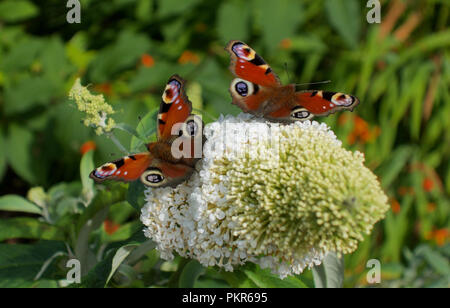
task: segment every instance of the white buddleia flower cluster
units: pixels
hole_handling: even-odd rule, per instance
[[[326,253],[331,251],[341,254],[351,253],[388,210],[387,198],[381,189],[376,177],[364,164],[364,155],[358,152],[353,153],[342,148],[341,143],[327,126],[314,121],[298,122],[287,125],[273,123],[244,114],[235,117],[227,116],[207,125],[204,131],[206,141],[203,150],[204,157],[197,165],[197,172],[187,181],[174,188],[147,189],[146,194],[146,204],[142,210],[141,219],[145,227],[145,235],[155,241],[163,259],[172,259],[175,252],[184,257],[196,259],[205,266],[218,266],[230,271],[246,262],[253,262],[271,270],[282,278],[288,275],[301,273],[305,268],[320,264]]]

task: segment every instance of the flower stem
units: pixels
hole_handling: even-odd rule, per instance
[[[126,150],[126,149],[120,142],[112,132],[109,132],[107,135],[119,149],[122,152],[127,155],[130,153]]]

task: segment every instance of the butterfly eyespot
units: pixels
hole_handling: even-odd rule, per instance
[[[154,187],[158,187],[164,184],[165,180],[166,180],[160,169],[156,168],[150,168],[143,172],[140,178],[142,183],[147,186]]]
[[[248,88],[246,84],[247,83],[242,82],[238,82],[235,86],[236,91],[239,95],[243,96],[247,96],[248,92]]]
[[[201,119],[199,116],[195,115],[190,115],[187,119],[183,128],[183,134],[188,137],[193,137],[198,136],[202,129],[203,124]]]
[[[352,96],[340,93],[336,93],[336,94],[332,96],[331,101],[335,104],[337,105],[346,106],[346,107],[351,105],[355,102],[355,98]]]
[[[177,80],[173,79],[167,84],[162,96],[163,102],[166,102],[164,103],[169,104],[175,101],[178,97],[181,86],[181,85]]]
[[[253,94],[255,90],[254,84],[250,82],[242,79],[237,78],[235,79],[234,79],[230,87],[231,91],[237,95],[241,96],[242,97],[246,97]]]
[[[300,107],[295,107],[291,112],[291,118],[295,119],[296,120],[306,120],[312,118],[313,116],[311,113],[304,108]]]
[[[250,61],[254,59],[255,57],[255,51],[248,46],[241,42],[238,42],[233,45],[232,49],[238,58],[244,59]]]

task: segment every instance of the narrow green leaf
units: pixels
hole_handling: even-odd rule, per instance
[[[338,258],[334,252],[329,252],[325,258],[323,262],[324,267],[326,276],[326,282],[327,288],[342,288],[344,279],[344,258]]]
[[[182,288],[193,288],[196,282],[200,275],[204,273],[205,269],[199,262],[195,260],[190,260],[183,269],[180,275],[179,280],[179,287]]]
[[[325,271],[324,266],[320,265],[318,266],[314,266],[312,269],[314,282],[315,288],[326,288],[326,275]]]
[[[112,265],[111,270],[106,281],[105,285],[107,285],[110,280],[118,268],[122,263],[128,256],[138,245],[134,244],[131,244],[123,246],[117,250],[112,260]]]
[[[384,165],[380,166],[379,170],[377,170],[377,173],[380,174],[383,187],[389,187],[397,177],[408,161],[413,153],[413,149],[409,146],[400,146],[391,154],[391,158]]]
[[[0,150],[0,183],[6,171],[7,164],[7,160],[6,151],[2,150]],[[5,138],[4,138],[2,130],[0,128],[0,149],[5,149],[6,144],[5,143]]]
[[[36,181],[36,177],[33,172],[32,145],[34,139],[33,135],[30,131],[23,127],[17,124],[13,124],[9,126],[9,135],[7,141],[7,151],[8,161],[11,166],[18,175],[28,182],[33,183]]]
[[[0,197],[0,210],[3,211],[9,211],[22,212],[36,214],[42,214],[42,210],[36,205],[30,202],[24,198],[20,196],[14,195],[7,195]]]
[[[435,251],[433,251],[429,246],[425,246],[423,245],[418,248],[417,249],[417,253],[423,255],[427,261],[430,266],[437,272],[448,277],[450,277],[450,269],[449,260]]]
[[[334,27],[348,45],[352,48],[356,48],[358,44],[361,27],[361,23],[360,18],[361,14],[359,5],[358,1],[354,0],[333,0],[329,1],[325,1],[325,8],[327,15],[329,21],[332,27]]]
[[[83,195],[87,198],[85,199],[90,200],[94,195],[94,182],[89,176],[93,169],[95,168],[93,158],[94,151],[90,150],[82,156],[80,166],[80,173],[83,190]]]

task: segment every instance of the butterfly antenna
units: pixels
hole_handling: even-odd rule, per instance
[[[332,81],[330,80],[325,80],[327,81],[314,82],[310,83],[294,84],[297,86],[311,85],[322,84],[330,83]]]

